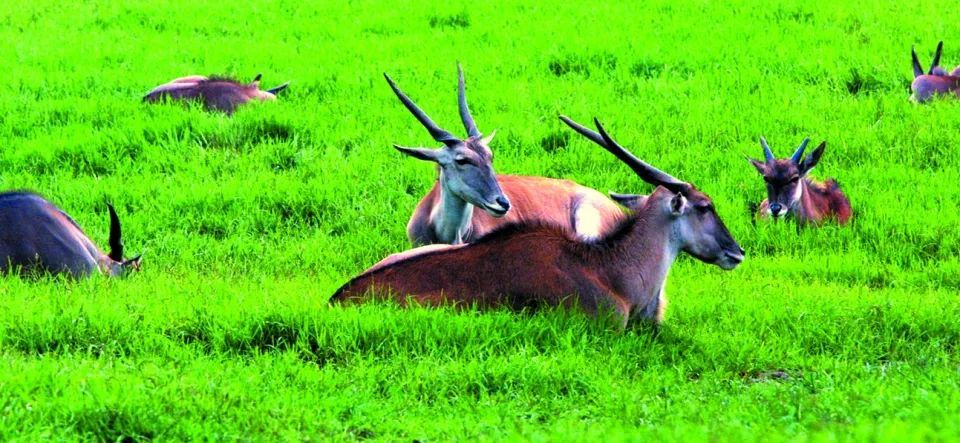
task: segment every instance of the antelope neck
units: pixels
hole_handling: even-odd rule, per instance
[[[439,210],[434,212],[433,217],[434,230],[438,239],[441,243],[456,244],[464,243],[463,239],[468,235],[473,216],[474,206],[456,195],[448,188],[441,171],[440,182],[440,203]]]

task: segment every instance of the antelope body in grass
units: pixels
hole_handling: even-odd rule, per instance
[[[822,142],[812,153],[803,158],[803,153],[810,139],[805,139],[789,159],[776,159],[765,139],[761,136],[760,141],[764,151],[764,161],[748,159],[762,176],[766,184],[768,197],[759,204],[759,216],[764,217],[782,218],[789,214],[802,223],[820,223],[828,219],[834,219],[841,224],[847,223],[852,215],[850,204],[835,179],[829,179],[822,183],[817,183],[806,176],[819,161],[826,147],[826,142]]]
[[[529,221],[551,223],[585,238],[597,237],[611,229],[623,216],[622,209],[599,192],[571,181],[529,176],[496,175],[493,166],[493,153],[488,146],[496,131],[484,137],[478,129],[468,108],[462,69],[458,66],[458,100],[460,117],[467,133],[467,139],[459,138],[435,124],[417,105],[402,92],[389,76],[385,77],[391,88],[404,105],[443,147],[438,149],[405,147],[394,145],[401,153],[423,160],[436,162],[439,172],[437,180],[430,191],[419,202],[407,225],[408,239],[415,245],[443,243],[448,244],[468,243],[506,224]]]
[[[259,73],[250,84],[244,84],[231,78],[221,77],[190,76],[178,78],[155,88],[143,97],[144,102],[159,102],[165,100],[200,101],[206,110],[220,111],[229,115],[233,113],[237,107],[253,100],[266,101],[276,100],[276,94],[288,87],[289,81],[266,91],[260,90],[259,85],[261,76]]]
[[[672,263],[681,251],[729,271],[743,261],[743,251],[732,237],[715,211],[710,198],[690,184],[682,182],[636,158],[612,139],[597,120],[598,134],[565,118],[568,124],[615,155],[634,170],[640,178],[658,187],[612,230],[598,239],[586,240],[577,238],[568,230],[539,221],[507,225],[469,244],[429,250],[367,271],[341,287],[331,298],[332,302],[356,303],[387,295],[404,304],[409,299],[428,305],[448,303],[486,307],[506,306],[515,309],[542,306],[578,306],[589,313],[612,310],[621,316],[625,326],[632,318],[661,322],[665,303],[663,286]]]
[[[912,57],[913,71],[915,77],[911,85],[912,94],[910,100],[921,103],[926,102],[939,95],[951,95],[960,98],[960,65],[948,74],[945,69],[939,66],[943,45],[942,40],[938,45],[930,68],[925,74],[914,49],[912,49]]]
[[[25,192],[7,192],[0,194],[0,273],[7,273],[12,270],[19,270],[21,274],[47,273],[54,274],[65,273],[77,278],[97,272],[111,276],[121,276],[131,271],[140,270],[141,256],[128,260],[124,260],[120,221],[112,205],[108,205],[111,223],[109,243],[112,250],[107,254],[102,253],[71,217],[51,203],[36,194]]]

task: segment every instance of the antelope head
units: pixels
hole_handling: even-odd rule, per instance
[[[124,247],[121,238],[121,226],[119,218],[112,204],[107,203],[110,217],[110,235],[109,239],[110,251],[107,257],[111,260],[106,265],[106,271],[112,276],[124,276],[134,272],[140,271],[141,267],[142,255],[139,255],[131,259],[125,259],[123,253]]]
[[[567,125],[604,148],[630,167],[642,180],[657,187],[653,193],[643,198],[638,210],[653,211],[651,218],[638,221],[640,223],[663,223],[670,233],[670,241],[679,249],[706,263],[713,264],[727,270],[735,268],[744,258],[744,251],[734,239],[717,213],[710,197],[691,184],[680,180],[642,161],[616,142],[605,130],[597,118],[594,121],[599,133],[586,128],[564,116],[559,116]]]
[[[273,88],[266,90],[260,90],[260,81],[263,74],[257,74],[252,82],[245,87],[246,93],[251,99],[257,99],[263,101],[271,101],[276,99],[277,94],[284,90],[289,86],[289,82],[286,82]]]
[[[468,108],[465,92],[465,83],[462,69],[458,63],[458,91],[459,113],[468,137],[463,140],[436,125],[425,112],[403,93],[388,75],[384,75],[391,88],[405,106],[429,132],[434,139],[445,146],[438,148],[415,148],[393,145],[397,150],[412,157],[437,163],[440,169],[440,179],[444,190],[496,217],[503,217],[510,210],[510,201],[501,189],[492,165],[494,155],[488,145],[495,135],[495,130],[485,137],[479,131]]]
[[[748,158],[750,162],[763,177],[766,184],[768,199],[768,215],[777,218],[783,217],[790,211],[798,208],[804,189],[803,180],[809,171],[813,169],[819,161],[825,149],[826,142],[822,142],[812,153],[804,158],[804,152],[810,138],[805,138],[789,159],[776,159],[764,137],[760,137],[760,142],[764,151],[764,161]]]

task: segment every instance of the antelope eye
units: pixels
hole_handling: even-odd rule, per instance
[[[790,179],[790,183],[794,183],[798,182],[799,178],[798,176],[795,176]]]
[[[470,163],[468,159],[465,157],[458,157],[454,159],[455,163],[462,166]]]

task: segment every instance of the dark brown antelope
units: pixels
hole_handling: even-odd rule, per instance
[[[949,74],[939,65],[943,46],[942,40],[938,45],[930,68],[925,74],[914,48],[912,52],[913,69],[915,78],[911,85],[912,94],[910,100],[921,103],[926,102],[937,96],[946,95],[960,97],[960,65]]]
[[[590,313],[611,310],[621,316],[624,326],[632,318],[661,322],[665,303],[663,286],[672,263],[681,251],[700,260],[728,270],[736,267],[743,259],[743,251],[732,237],[717,214],[710,198],[691,184],[680,181],[640,160],[614,141],[596,120],[599,134],[564,118],[569,125],[613,154],[633,169],[640,178],[658,188],[611,231],[598,239],[586,240],[574,237],[570,231],[541,222],[529,222],[504,226],[470,244],[429,250],[368,270],[341,287],[331,298],[332,302],[358,303],[383,296],[392,297],[403,305],[409,300],[428,305],[450,303],[484,308],[502,306],[518,309],[541,306],[578,306]]]
[[[25,275],[41,273],[59,274],[63,273],[78,278],[97,272],[110,276],[120,276],[140,268],[141,257],[124,260],[120,221],[112,205],[108,205],[111,224],[109,242],[111,249],[108,255],[99,250],[70,216],[40,196],[26,192],[7,192],[0,194],[0,273],[7,273],[14,269]]]
[[[835,179],[829,179],[822,183],[815,182],[806,176],[819,161],[825,149],[826,142],[822,142],[812,153],[804,158],[803,153],[810,139],[805,139],[789,159],[776,159],[764,138],[759,138],[764,151],[764,161],[747,158],[763,177],[766,184],[768,198],[763,200],[759,206],[759,216],[764,217],[771,216],[777,220],[789,214],[802,223],[820,223],[828,219],[834,219],[841,224],[848,222],[853,213],[849,203]]]
[[[467,105],[463,72],[458,64],[458,94],[459,112],[468,137],[461,139],[436,125],[416,104],[402,92],[389,76],[384,75],[391,88],[404,105],[443,147],[438,149],[405,147],[394,145],[401,153],[423,160],[436,162],[439,172],[437,180],[427,195],[420,200],[407,225],[408,237],[413,245],[442,243],[453,244],[468,243],[505,224],[527,221],[537,221],[555,224],[586,238],[597,237],[611,229],[623,216],[622,210],[599,192],[570,181],[537,177],[497,175],[493,167],[493,154],[489,145],[496,131],[484,137],[478,129]],[[483,212],[473,210],[479,207]]]
[[[142,99],[146,102],[158,102],[166,100],[198,101],[202,103],[205,109],[209,111],[220,111],[230,115],[241,105],[253,100],[266,101],[276,100],[276,94],[288,87],[289,81],[274,88],[264,91],[259,88],[261,76],[259,73],[250,84],[243,84],[233,79],[222,77],[188,76],[175,79],[152,90]]]

